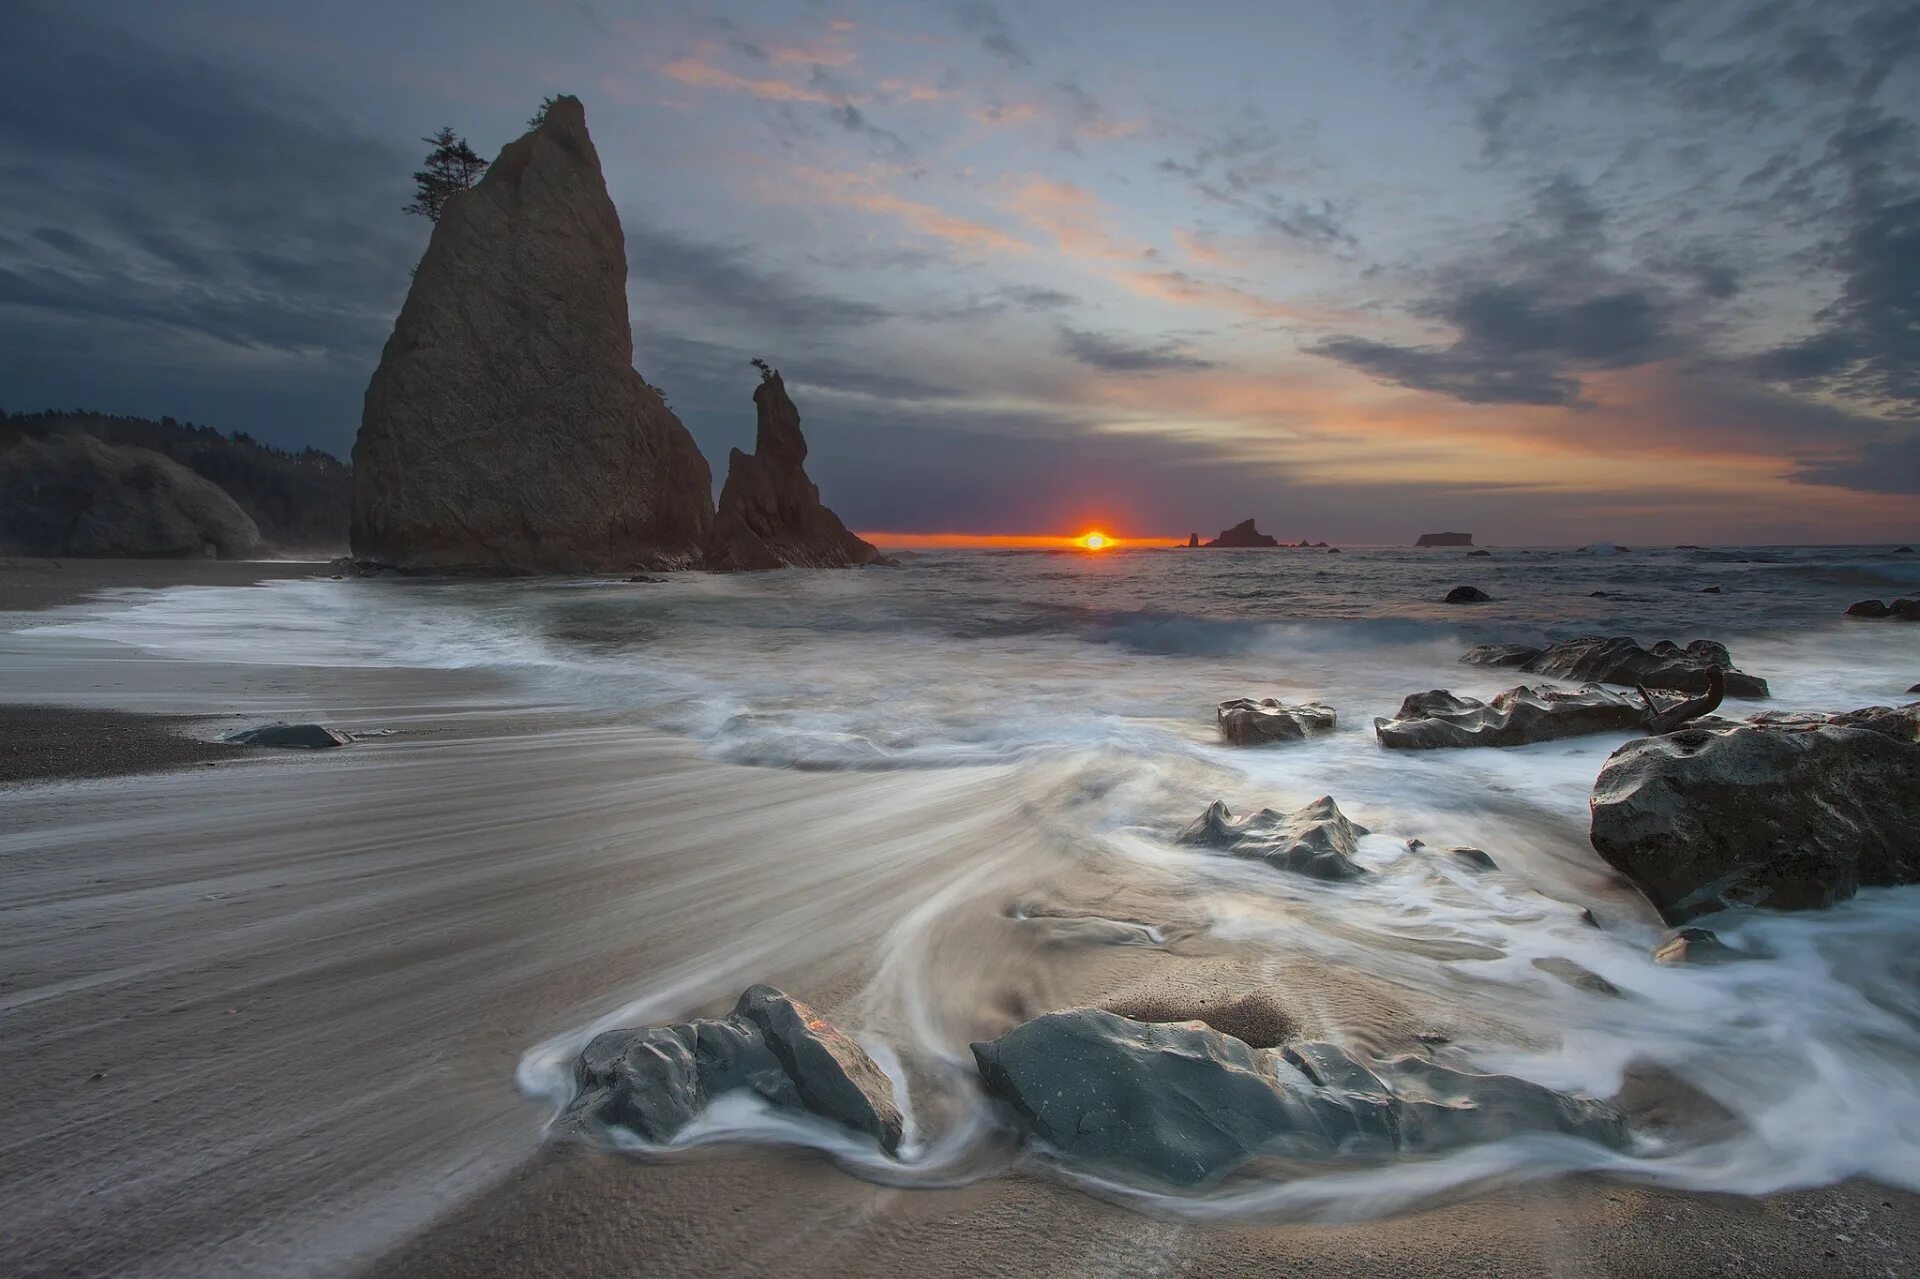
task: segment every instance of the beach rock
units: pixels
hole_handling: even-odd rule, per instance
[[[635,370],[627,304],[628,266],[621,227],[578,99],[562,95],[550,105],[541,124],[504,148],[475,187],[448,200],[369,386],[353,456],[354,504],[351,539],[354,555],[409,570],[495,573],[596,572],[686,566],[699,557],[713,520],[709,469],[684,426]]]
[[[1616,998],[1621,997],[1620,990],[1602,977],[1576,962],[1561,956],[1547,956],[1533,959],[1530,965],[1575,989]]]
[[[1453,858],[1469,868],[1478,871],[1498,870],[1497,864],[1491,856],[1483,850],[1473,846],[1453,846],[1444,850]]]
[[[1592,544],[1579,548],[1577,553],[1595,555],[1616,555],[1628,553],[1626,548],[1610,543],[1601,542]]]
[[[1233,548],[1273,548],[1279,545],[1276,539],[1257,530],[1254,519],[1250,518],[1222,531],[1217,537],[1202,544],[1206,547]]]
[[[1628,1138],[1625,1118],[1606,1103],[1561,1094],[1513,1076],[1470,1074],[1415,1057],[1366,1062],[1331,1043],[1308,1041],[1260,1050],[1198,1022],[1145,1023],[1092,1008],[1045,1014],[972,1049],[987,1091],[1007,1105],[1021,1127],[1064,1157],[1153,1182],[1185,1187],[1210,1181],[1252,1158],[1271,1156],[1319,1161],[1354,1156],[1436,1152],[1528,1133],[1562,1133],[1619,1148]]]
[[[1465,664],[1494,667],[1520,666],[1538,656],[1541,650],[1531,646],[1507,644],[1486,644],[1469,649],[1459,660]]]
[[[1708,668],[1717,666],[1722,671],[1727,695],[1742,697],[1767,697],[1767,681],[1734,669],[1725,646],[1709,640],[1694,640],[1683,649],[1669,641],[1656,642],[1650,649],[1642,647],[1629,637],[1608,638],[1592,636],[1552,645],[1520,665],[1525,672],[1563,679],[1639,686],[1696,694],[1705,693],[1709,686]]]
[[[1491,557],[1491,550],[1481,549],[1476,549],[1468,552],[1468,557]]]
[[[1634,881],[1668,923],[1682,923],[1720,909],[1745,906],[1784,910],[1820,908],[1851,896],[1860,887],[1920,883],[1920,702],[1897,708],[1873,707],[1837,715],[1763,713],[1745,722],[1703,726],[1629,743],[1613,754],[1597,777],[1591,800],[1591,842],[1603,858]]]
[[[1482,590],[1476,587],[1465,585],[1454,587],[1444,598],[1444,602],[1451,604],[1488,602],[1493,598]]]
[[[1910,694],[1920,694],[1920,683],[1916,683],[1908,688],[1906,691]]]
[[[844,568],[872,563],[881,557],[875,548],[846,529],[838,517],[820,501],[819,490],[804,471],[807,446],[800,430],[800,417],[777,370],[764,369],[761,383],[753,393],[758,425],[753,455],[734,448],[704,557],[704,566],[711,571],[756,571],[787,567]]]
[[[1886,618],[1892,611],[1884,601],[1877,599],[1869,599],[1856,602],[1845,610],[1845,616],[1872,619]]]
[[[83,433],[20,439],[0,452],[0,554],[56,557],[245,559],[265,553],[256,525],[221,487],[163,455],[143,448],[109,446]]]
[[[1702,587],[1700,593],[1720,594],[1723,593],[1722,588],[1717,585]]]
[[[1350,822],[1327,795],[1290,814],[1267,808],[1235,820],[1223,800],[1214,802],[1204,814],[1179,834],[1176,843],[1215,849],[1239,857],[1263,860],[1273,868],[1337,883],[1359,878],[1369,873],[1354,861],[1358,838],[1369,833],[1366,828]]]
[[[669,580],[663,577],[645,574],[632,575],[624,579],[630,584],[663,584]]]
[[[1899,554],[1914,554],[1914,548],[1904,545],[1896,548],[1892,553]]]
[[[1472,546],[1472,537],[1471,533],[1449,532],[1421,534],[1416,540],[1415,547],[1458,546]]]
[[[1920,621],[1920,598],[1899,598],[1889,602],[1873,599],[1860,601],[1850,606],[1846,611],[1847,616],[1870,619],[1889,618],[1906,621]]]
[[[1574,693],[1547,686],[1520,686],[1498,693],[1488,703],[1437,689],[1407,696],[1394,717],[1374,720],[1375,733],[1383,746],[1398,749],[1424,749],[1446,747],[1512,747],[1594,733],[1635,731],[1645,725],[1649,712],[1645,702],[1589,683]]]
[[[650,1142],[670,1141],[722,1094],[749,1091],[777,1108],[811,1113],[872,1138],[885,1152],[896,1152],[904,1129],[890,1078],[861,1047],[807,1005],[771,987],[757,984],[743,993],[729,1017],[601,1033],[584,1048],[575,1065],[576,1093],[565,1112],[575,1123],[623,1128]]]
[[[1660,964],[1671,966],[1690,963],[1711,962],[1732,958],[1736,953],[1722,942],[1713,931],[1696,927],[1683,927],[1676,930],[1661,942],[1653,952],[1653,958]]]
[[[1289,706],[1271,698],[1258,700],[1240,698],[1221,703],[1217,709],[1217,723],[1223,738],[1231,744],[1242,746],[1301,740],[1307,737],[1332,731],[1336,724],[1336,712],[1325,704],[1313,703]]]
[[[350,736],[314,723],[295,724],[278,722],[268,725],[231,732],[225,735],[224,740],[241,745],[287,749],[327,749],[349,745],[353,740]]]
[[[1328,547],[1328,553],[1341,553],[1341,548],[1335,547]]]

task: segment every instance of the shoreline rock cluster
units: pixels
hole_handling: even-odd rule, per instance
[[[1651,688],[1697,695],[1709,692],[1711,668],[1720,670],[1725,695],[1740,698],[1767,698],[1770,692],[1765,680],[1736,669],[1725,646],[1710,640],[1695,640],[1683,647],[1664,639],[1645,649],[1630,637],[1588,636],[1540,648],[1509,644],[1488,644],[1469,649],[1459,660],[1470,665],[1516,667],[1523,672],[1561,679]]]

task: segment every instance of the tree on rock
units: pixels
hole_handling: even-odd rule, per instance
[[[535,112],[530,116],[527,122],[528,131],[537,129],[544,124],[551,108],[558,100],[558,95],[546,95]]]
[[[432,146],[423,168],[413,174],[417,189],[416,200],[404,208],[403,212],[424,216],[437,223],[443,213],[446,202],[452,195],[471,189],[488,167],[488,162],[473,151],[464,138],[458,137],[450,127],[444,127],[435,134],[421,139]]]

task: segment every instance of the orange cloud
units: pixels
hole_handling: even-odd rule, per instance
[[[689,56],[672,62],[661,68],[661,73],[671,79],[691,86],[746,94],[762,100],[835,104],[841,100],[835,96],[777,79],[750,79]]]
[[[1314,324],[1352,323],[1363,317],[1352,309],[1313,303],[1286,302],[1265,297],[1236,286],[1205,280],[1180,270],[1123,272],[1116,277],[1122,285],[1141,296],[1188,305],[1232,311],[1262,319]]]
[[[1064,252],[1076,257],[1098,259],[1136,259],[1151,256],[1150,246],[1121,239],[1108,230],[1106,209],[1098,197],[1086,189],[1058,180],[1034,177],[1016,191],[1006,206],[1052,236]]]
[[[1029,253],[1032,246],[991,225],[948,212],[933,204],[904,198],[880,189],[871,179],[863,175],[802,169],[795,176],[825,202],[897,219],[918,232],[972,250],[1000,253]]]

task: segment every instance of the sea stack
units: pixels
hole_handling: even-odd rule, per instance
[[[599,572],[691,565],[700,555],[712,522],[710,470],[684,426],[633,368],[623,235],[579,101],[566,95],[553,101],[540,125],[505,147],[475,187],[448,200],[370,385],[353,455],[355,488],[351,540],[354,556],[405,570],[484,573]]]
[[[1205,547],[1234,548],[1275,548],[1280,545],[1275,538],[1258,530],[1254,519],[1249,518],[1230,528],[1223,530],[1218,537],[1201,544]]]
[[[703,565],[711,571],[750,571],[792,567],[837,568],[869,564],[881,558],[875,548],[849,531],[838,517],[821,503],[818,488],[804,472],[807,447],[800,430],[800,416],[785,389],[780,373],[758,362],[763,377],[753,396],[758,416],[755,452],[732,451]]]
[[[1415,544],[1416,547],[1454,546],[1473,546],[1472,533],[1452,532],[1438,532],[1436,533],[1425,533],[1419,536]]]

